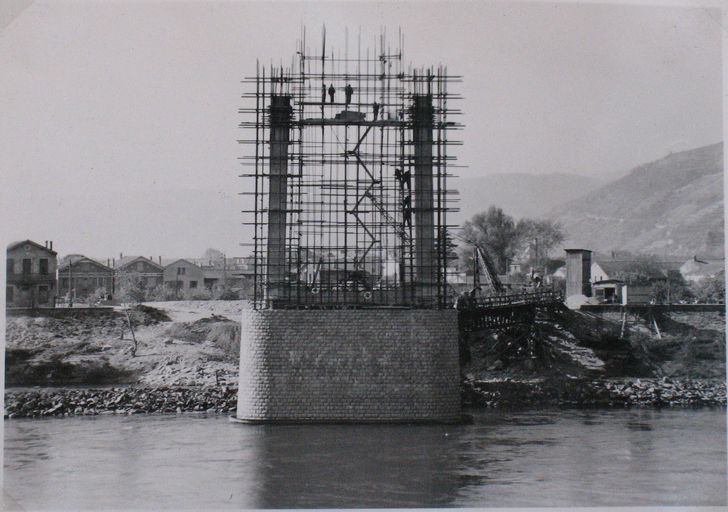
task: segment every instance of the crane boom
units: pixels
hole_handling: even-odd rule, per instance
[[[482,283],[491,288],[496,292],[503,292],[503,286],[498,277],[493,263],[487,253],[479,245],[475,244],[473,253],[474,275],[474,288],[480,288]]]

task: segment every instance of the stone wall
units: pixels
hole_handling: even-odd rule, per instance
[[[362,309],[356,310],[244,310],[242,316],[241,331],[240,382],[236,417],[242,420],[257,422],[393,422],[416,421],[448,422],[460,420],[457,312],[453,310]]]

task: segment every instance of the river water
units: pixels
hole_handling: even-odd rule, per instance
[[[726,505],[726,409],[633,410],[546,410],[513,412],[477,411],[472,424],[452,426],[352,426],[256,426],[231,423],[226,417],[184,416],[106,416],[35,420],[5,420],[4,493],[26,509],[189,509],[244,508],[435,507]]]

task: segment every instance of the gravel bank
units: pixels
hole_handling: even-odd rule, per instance
[[[465,380],[462,386],[463,405],[476,408],[496,407],[560,406],[565,407],[685,407],[726,405],[726,383],[718,381],[702,380],[640,379],[605,380],[569,379],[565,380]],[[196,387],[118,388],[97,389],[6,390],[4,418],[33,418],[83,415],[202,412],[218,414],[234,414],[236,408],[237,388],[224,386]]]
[[[201,412],[223,414],[232,414],[236,409],[237,389],[224,386],[191,388],[186,387],[137,388],[77,389],[65,389],[18,391],[6,390],[4,418],[39,418],[43,417],[112,414],[124,414]]]
[[[635,406],[654,407],[726,406],[726,383],[718,380],[663,379],[640,378],[642,379],[624,379],[594,380],[590,379],[476,380],[465,380],[462,384],[462,397],[465,405],[475,407],[515,407],[541,405],[576,407],[631,407]]]

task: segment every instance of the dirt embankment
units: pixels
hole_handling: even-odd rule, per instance
[[[469,348],[463,367],[463,395],[465,403],[482,406],[548,404],[620,406],[627,405],[722,405],[726,403],[725,388],[726,366],[725,337],[725,318],[718,314],[703,316],[690,313],[667,313],[654,318],[633,318],[625,325],[620,321],[574,311],[563,310],[549,321],[540,321],[533,327],[518,327],[498,332],[486,332],[471,334],[466,341]]]
[[[217,309],[235,318],[218,314],[213,301],[185,301],[178,303],[160,303],[136,306],[129,311],[134,333],[133,337],[129,327],[126,313],[120,309],[103,315],[79,314],[67,318],[29,317],[8,318],[6,330],[6,386],[41,386],[129,384],[145,386],[171,386],[223,385],[237,382],[238,357],[240,329],[235,313],[244,307],[241,301],[221,303]]]

